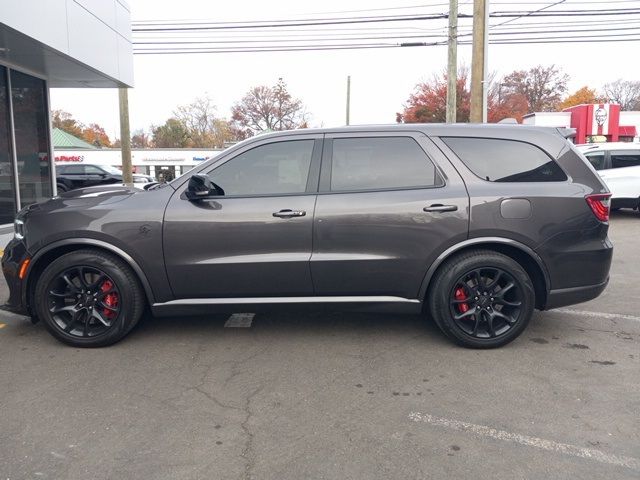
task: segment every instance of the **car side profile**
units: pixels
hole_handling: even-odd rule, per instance
[[[73,163],[71,164],[56,164],[56,174],[57,190],[61,193],[76,189],[94,186],[116,184],[123,184],[122,170],[106,165],[99,165],[80,163]],[[133,179],[134,183],[150,183],[155,181],[151,176],[139,174],[133,174]]]
[[[612,193],[611,204],[611,209],[630,208],[636,210],[640,208],[640,143],[620,142],[609,142],[611,143],[589,144],[581,145],[577,147],[594,167]]]
[[[80,189],[23,209],[15,219],[15,237],[6,248],[1,263],[11,292],[6,308],[41,321],[56,338],[75,347],[107,346],[123,338],[137,323],[147,305],[153,314],[176,316],[221,311],[256,311],[297,306],[426,314],[456,343],[471,348],[499,347],[515,339],[525,329],[535,309],[544,310],[597,298],[607,285],[613,248],[608,236],[609,191],[590,165],[559,129],[511,125],[433,125],[409,124],[279,132],[254,137],[233,147],[172,182],[154,185],[144,190],[116,185]]]

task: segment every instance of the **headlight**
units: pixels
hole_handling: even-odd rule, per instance
[[[19,219],[15,219],[14,222],[14,237],[19,240],[22,240],[24,237],[24,221]]]

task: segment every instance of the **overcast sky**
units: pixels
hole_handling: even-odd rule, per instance
[[[332,126],[345,124],[345,95],[347,74],[352,77],[351,123],[392,123],[416,84],[431,77],[446,67],[447,46],[341,51],[167,55],[134,55],[135,86],[130,92],[130,118],[132,130],[163,124],[177,106],[206,94],[213,98],[221,117],[229,117],[231,107],[252,86],[275,83],[279,77],[284,78],[292,94],[302,99],[310,114],[310,126]],[[447,13],[446,0],[326,0],[317,3],[290,0],[218,2],[191,0],[160,2],[156,0],[129,0],[133,21],[162,19],[175,21],[191,19],[223,21],[304,18],[314,14],[329,12],[326,16],[348,15],[352,16],[427,13]],[[556,64],[571,76],[570,89],[574,90],[584,85],[600,88],[606,82],[620,78],[639,80],[638,54],[640,42],[624,43],[599,43],[512,45],[490,45],[489,70],[503,74],[541,64]],[[65,110],[84,123],[100,123],[111,138],[119,137],[117,89],[52,89],[52,108]],[[528,10],[544,7],[546,2],[496,0],[490,10]],[[404,29],[432,29],[446,26],[446,20],[436,21],[421,20],[401,24]],[[607,2],[567,0],[566,4],[555,8],[595,8]],[[459,64],[471,64],[470,46],[459,46]],[[460,13],[472,13],[472,0],[460,0]],[[379,10],[337,14],[344,11],[392,8],[414,6],[406,10]],[[640,2],[626,1],[616,7],[640,7]],[[522,18],[510,24],[526,24],[528,19]],[[498,24],[504,20],[491,20]]]

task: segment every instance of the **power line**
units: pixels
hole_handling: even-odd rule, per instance
[[[510,23],[514,22],[522,18],[528,17],[536,13],[546,10],[555,6],[566,2],[566,0],[559,0],[554,3],[550,4],[539,9],[523,15],[519,17],[514,18],[493,26],[489,26],[489,29],[495,28]]]
[[[170,26],[147,28],[132,28],[133,33],[146,32],[196,31],[247,29],[292,27],[301,26],[340,25],[349,24],[357,24],[427,20],[440,20],[448,18],[447,12],[440,14],[352,17],[317,19],[256,21],[246,22],[195,22],[178,26],[172,26],[180,24],[171,23],[163,24]],[[582,9],[570,10],[561,10],[553,12],[539,11],[512,12],[514,11],[495,12],[488,14],[492,18],[511,18],[518,19],[525,16],[529,17],[602,16],[612,16],[640,14],[640,8],[609,9],[595,10]],[[467,14],[460,14],[459,17],[466,18],[473,17]]]

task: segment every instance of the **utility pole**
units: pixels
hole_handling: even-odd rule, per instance
[[[448,60],[447,81],[448,79],[447,92],[446,123],[455,123],[457,119],[456,115],[457,105],[457,30],[458,0],[450,0],[449,19],[448,56]]]
[[[351,78],[349,75],[347,78],[346,105],[346,125],[350,125],[350,96]]]
[[[119,88],[119,101],[120,123],[121,154],[122,160],[122,169],[123,183],[132,187],[133,183],[131,153],[131,140],[129,119],[128,96],[128,88]]]
[[[470,121],[473,123],[481,123],[483,120],[485,108],[483,104],[485,90],[484,86],[486,78],[486,66],[485,55],[487,28],[487,6],[488,0],[474,0],[473,23],[472,69],[471,74],[471,90],[470,113]]]

